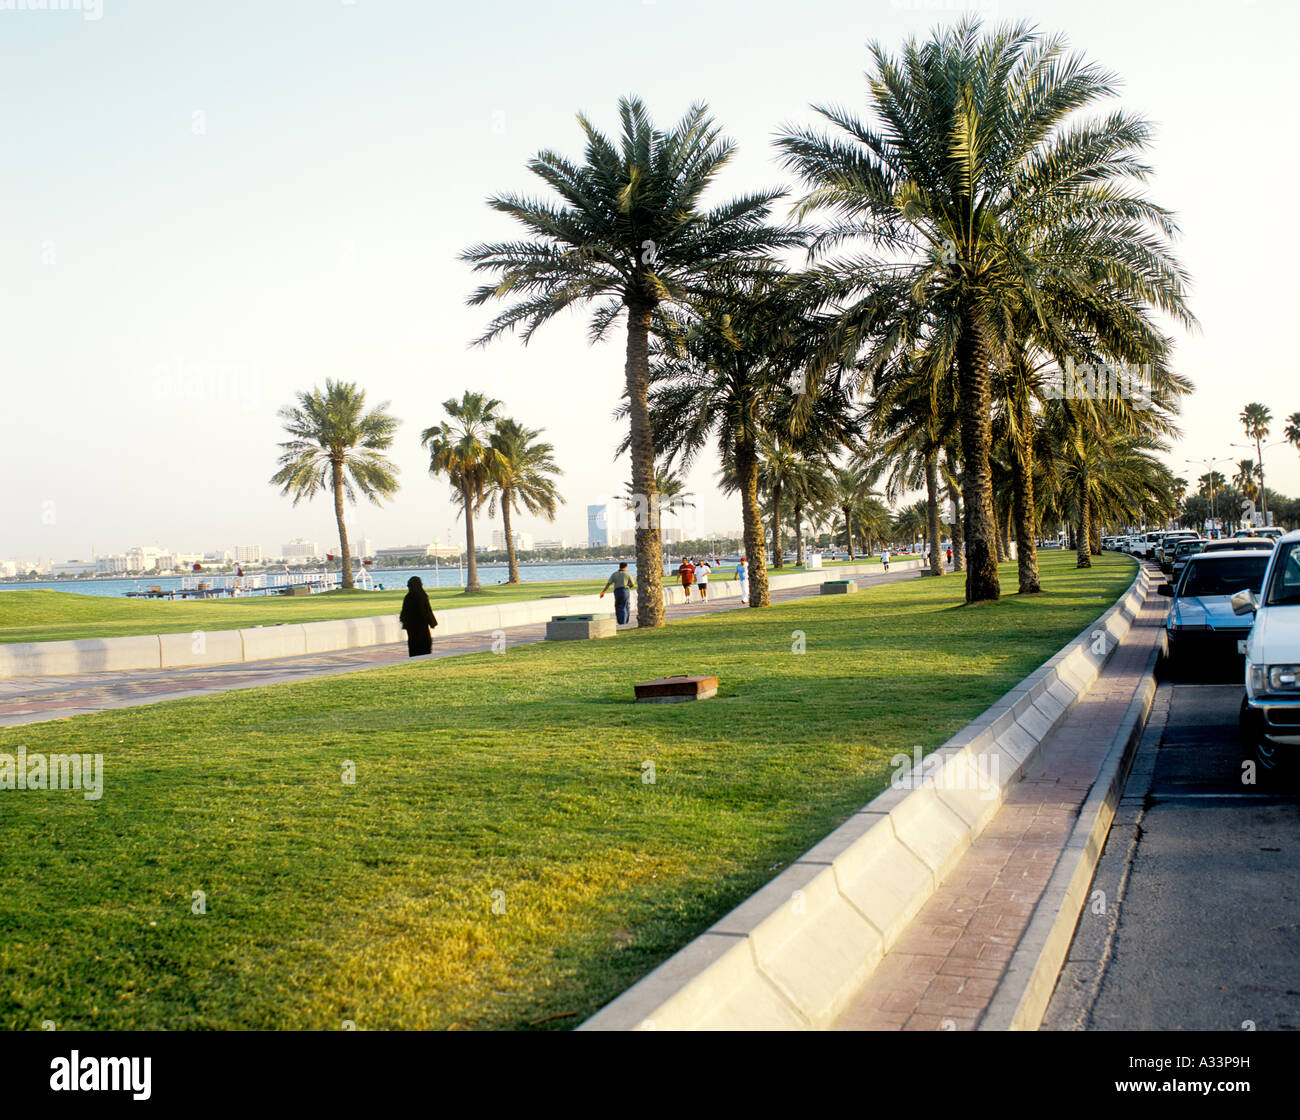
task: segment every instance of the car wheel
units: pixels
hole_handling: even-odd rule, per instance
[[[1250,709],[1247,700],[1243,698],[1239,718],[1239,730],[1242,761],[1254,763],[1255,789],[1260,790],[1272,790],[1278,787],[1283,777],[1283,764],[1276,747],[1270,744],[1262,733],[1258,715]]]
[[[1181,683],[1185,678],[1185,659],[1179,652],[1175,641],[1167,636],[1166,641],[1165,664],[1165,678],[1174,683]]]

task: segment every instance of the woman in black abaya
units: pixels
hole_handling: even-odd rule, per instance
[[[408,651],[410,657],[430,654],[432,646],[431,628],[436,627],[437,622],[420,577],[412,576],[407,583],[408,591],[404,599],[399,617],[402,628],[407,631]]]

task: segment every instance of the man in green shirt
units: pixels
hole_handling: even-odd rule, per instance
[[[616,620],[618,624],[627,624],[630,620],[630,599],[629,592],[636,587],[635,580],[627,570],[628,566],[627,562],[621,562],[618,570],[609,577],[605,586],[600,593],[600,599],[613,585],[614,593]]]

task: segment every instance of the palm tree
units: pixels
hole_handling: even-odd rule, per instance
[[[1253,460],[1249,459],[1241,459],[1238,464],[1238,470],[1232,481],[1235,486],[1249,499],[1256,500],[1259,496],[1256,480],[1257,469]]]
[[[895,541],[906,540],[909,545],[927,534],[930,517],[930,506],[926,500],[919,500],[901,510],[893,522],[892,529]]]
[[[991,373],[1013,340],[1008,333],[1026,308],[1054,334],[1039,290],[1049,274],[1061,288],[1086,294],[1092,275],[1053,269],[1040,233],[1045,222],[1068,222],[1077,229],[1090,229],[1093,245],[1107,245],[1109,259],[1136,262],[1162,279],[1145,291],[1161,310],[1189,322],[1182,300],[1184,277],[1163,243],[1176,231],[1171,217],[1122,181],[1140,182],[1148,170],[1139,158],[1151,132],[1144,121],[1118,111],[1101,120],[1073,118],[1077,111],[1115,93],[1117,80],[1094,65],[1064,54],[1063,39],[1038,35],[1024,22],[981,35],[979,21],[969,19],[935,33],[924,46],[911,39],[897,60],[873,44],[869,96],[882,124],[873,129],[842,109],[816,109],[843,135],[828,139],[809,129],[789,130],[779,141],[785,162],[810,187],[799,212],[829,208],[836,216],[814,246],[826,250],[864,236],[896,264],[863,258],[831,263],[821,273],[826,298],[842,305],[840,339],[855,346],[873,337],[877,354],[914,344],[918,307],[929,319],[934,368],[956,370],[963,480],[968,602],[1000,596],[991,467]]]
[[[627,311],[625,394],[629,414],[633,488],[648,510],[655,508],[655,449],[649,417],[649,341],[654,318],[662,307],[689,305],[721,283],[751,276],[771,267],[767,253],[799,243],[802,232],[764,225],[780,190],[759,191],[704,210],[700,198],[735,151],[700,104],[693,106],[676,126],[666,132],[655,129],[641,100],[623,97],[618,106],[623,129],[617,146],[580,114],[577,120],[586,138],[585,164],[577,165],[550,150],[539,153],[528,165],[559,198],[559,205],[508,194],[489,199],[489,206],[517,220],[530,234],[530,240],[471,246],[461,256],[478,271],[498,274],[496,281],[479,287],[468,300],[473,306],[504,297],[517,300],[491,323],[480,344],[522,325],[525,344],[540,326],[571,305],[596,302],[589,333],[592,342],[602,339],[622,312]],[[662,557],[658,522],[648,515],[637,524],[638,627],[663,626]]]
[[[1265,488],[1262,454],[1262,441],[1269,435],[1269,425],[1272,419],[1271,410],[1259,403],[1251,403],[1246,405],[1239,417],[1249,437],[1256,443],[1261,510],[1266,524],[1268,519],[1267,495]]]
[[[651,374],[650,413],[654,441],[670,460],[679,459],[684,468],[716,438],[721,451],[723,488],[740,496],[745,550],[750,570],[750,606],[770,605],[766,548],[759,499],[760,473],[760,439],[786,424],[791,374],[804,368],[820,326],[789,286],[770,282],[726,286],[699,302],[690,318],[666,315],[668,341],[658,348]],[[814,397],[821,395],[821,380],[809,382],[801,410],[807,417]]]
[[[930,575],[940,576],[944,574],[940,553],[941,517],[940,504],[939,459],[950,436],[946,415],[935,390],[943,382],[927,369],[922,355],[914,361],[905,362],[903,371],[880,379],[888,389],[872,400],[867,410],[876,440],[870,462],[875,472],[888,473],[884,496],[891,501],[924,485],[926,493],[926,534],[930,548]]]
[[[694,494],[687,490],[685,482],[677,472],[656,467],[655,474],[655,490],[657,497],[655,518],[658,522],[663,516],[681,512],[688,508],[694,508]],[[630,480],[625,486],[626,508],[634,511],[638,510],[637,492]]]
[[[831,476],[833,496],[831,500],[844,518],[846,544],[850,560],[855,559],[853,540],[853,528],[855,519],[862,511],[862,507],[869,501],[876,498],[869,484],[869,473],[860,463],[852,462],[847,465],[835,468]]]
[[[473,519],[491,492],[493,480],[499,469],[499,456],[492,444],[493,429],[501,418],[497,413],[500,401],[466,390],[460,401],[450,399],[442,403],[452,422],[444,421],[423,431],[420,442],[430,450],[430,476],[446,475],[452,486],[455,500],[461,507],[466,526],[467,576],[465,594],[481,591],[477,570]]]
[[[552,477],[563,473],[553,459],[552,444],[536,442],[542,431],[527,429],[513,419],[500,419],[488,440],[495,455],[491,463],[491,480],[494,490],[489,510],[492,515],[499,495],[508,557],[508,584],[520,583],[511,521],[512,513],[521,510],[554,522],[558,503],[562,502]]]
[[[1284,430],[1284,437],[1290,442],[1300,451],[1300,412],[1294,412],[1287,419],[1287,424]]]
[[[397,492],[397,468],[380,453],[390,448],[399,421],[387,413],[389,402],[384,402],[369,412],[365,412],[365,393],[354,383],[335,382],[327,378],[323,394],[319,388],[297,395],[298,405],[280,408],[278,415],[291,439],[280,444],[279,469],[270,482],[282,487],[281,494],[293,493],[293,504],[326,490],[332,492],[340,545],[343,590],[354,589],[350,545],[344,519],[344,500],[355,502],[358,491],[376,505]]]

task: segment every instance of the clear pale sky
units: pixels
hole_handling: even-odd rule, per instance
[[[0,329],[5,393],[0,422],[0,557],[76,558],[151,543],[188,552],[258,542],[273,552],[293,536],[334,542],[330,501],[293,506],[268,484],[282,435],[275,413],[297,391],[331,378],[355,380],[404,421],[393,452],[403,487],[381,510],[364,503],[349,520],[380,546],[446,538],[454,517],[445,482],[430,479],[418,432],[442,418],[440,402],[469,388],[487,392],[555,443],[567,502],[553,528],[522,518],[522,529],[585,542],[585,506],[623,487],[628,467],[612,458],[620,434],[610,417],[621,391],[623,341],[588,347],[581,316],[551,324],[526,348],[510,338],[470,351],[489,315],[464,305],[475,278],[454,257],[470,243],[514,233],[483,201],[504,189],[538,193],[524,163],[542,147],[580,157],[579,109],[613,132],[617,97],[636,92],[665,126],[703,99],[739,148],[714,197],[788,180],[773,160],[772,137],[782,123],[811,120],[810,102],[864,105],[865,42],[876,39],[896,50],[906,36],[960,17],[958,5],[913,0],[793,3],[644,0],[449,5],[411,0],[102,1],[102,11],[0,11],[0,141],[7,168],[0,186]],[[1178,212],[1201,332],[1180,338],[1176,365],[1196,383],[1170,462],[1187,478],[1204,472],[1183,459],[1248,456],[1237,414],[1252,399],[1272,407],[1275,439],[1300,402],[1293,333],[1298,301],[1295,224],[1282,219],[1297,179],[1293,118],[1298,16],[1291,2],[1057,2],[979,4],[992,19],[1029,18],[1124,77],[1120,104],[1157,122],[1152,197]],[[690,474],[701,532],[739,525],[739,512],[716,492],[713,456]],[[1284,445],[1264,453],[1270,487],[1300,494],[1300,454]]]

